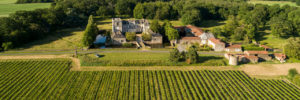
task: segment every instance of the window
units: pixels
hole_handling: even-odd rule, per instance
[[[122,43],[125,41],[121,40],[121,44]]]

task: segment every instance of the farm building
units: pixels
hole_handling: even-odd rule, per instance
[[[112,44],[115,45],[121,45],[125,43],[127,43],[126,36],[125,38],[126,32],[130,32],[141,33],[151,34],[151,36],[152,36],[150,41],[147,41],[147,43],[152,44],[162,44],[162,35],[158,33],[153,32],[150,28],[150,24],[148,20],[143,19],[139,20],[126,20],[126,21],[119,18],[113,18],[112,21],[112,32],[111,36]]]
[[[228,52],[242,52],[242,48],[241,45],[236,45],[238,44],[234,45],[231,45],[225,48],[225,51]]]
[[[274,53],[274,57],[282,63],[286,62],[286,58],[287,58],[285,54],[281,53]]]
[[[177,29],[180,33],[184,33],[185,35],[185,37],[182,37],[179,41],[180,44],[183,45],[187,45],[195,43],[197,43],[201,45],[208,45],[212,47],[215,51],[223,51],[225,47],[225,43],[221,42],[218,38],[217,40],[212,33],[205,32],[201,29],[195,26],[189,25],[185,26],[175,27],[173,28]]]

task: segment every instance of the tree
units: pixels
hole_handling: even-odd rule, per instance
[[[161,27],[158,20],[156,19],[154,20],[153,20],[150,26],[150,28],[153,32],[158,33],[162,33],[160,32],[161,28]]]
[[[293,69],[289,69],[288,73],[288,77],[291,79],[293,79],[295,75],[296,76],[298,73],[297,71],[294,67]]]
[[[133,12],[132,12],[134,8],[135,5],[127,0],[118,0],[118,1],[115,6],[115,10],[116,14],[121,15],[132,15]]]
[[[256,38],[257,34],[257,28],[251,24],[247,25],[246,24],[245,29],[246,33],[245,40],[248,40],[245,42],[251,43],[253,39],[258,39]]]
[[[109,7],[104,6],[100,6],[96,13],[97,15],[102,16],[109,16],[113,15],[114,11],[113,12],[113,8],[112,8],[108,6]]]
[[[152,37],[151,34],[146,33],[142,33],[142,39],[145,41],[150,41]]]
[[[239,27],[235,29],[234,32],[235,33],[231,36],[231,40],[232,39],[236,41],[242,40],[243,39],[245,34],[246,34],[246,32],[243,27]]]
[[[179,34],[178,30],[174,29],[172,25],[169,23],[167,23],[165,27],[165,33],[168,38],[170,42],[171,46],[175,46],[173,44],[175,40],[177,40],[179,38]]]
[[[285,19],[284,16],[281,16],[277,17],[273,17],[270,22],[271,29],[271,33],[275,36],[280,37],[286,36],[293,35],[293,30],[294,32],[293,26],[291,21],[287,20],[286,21],[286,17]]]
[[[186,11],[182,17],[181,18],[182,23],[186,25],[190,24],[193,25],[199,24],[201,22],[202,18],[200,11],[195,9],[191,9],[193,10]]]
[[[94,22],[93,17],[91,14],[88,21],[88,23],[84,32],[82,40],[83,46],[84,46],[88,47],[92,45],[98,33],[98,29],[95,23]]]
[[[143,5],[144,4],[138,3],[135,7],[133,12],[134,16],[134,18],[135,18],[139,19],[144,18],[144,11],[145,13],[144,9],[145,9]]]
[[[188,50],[187,56],[187,60],[186,58],[188,64],[192,64],[197,63],[197,62],[199,58],[199,56],[195,47],[194,46],[190,46]]]
[[[225,33],[224,36],[227,37],[231,36],[234,32],[234,31],[239,25],[239,24],[235,16],[229,16],[229,18],[225,26],[223,28],[225,29],[223,29]]]
[[[169,60],[172,62],[179,62],[181,55],[178,49],[176,48],[175,48],[170,51],[170,55]]]
[[[300,35],[300,10],[295,10],[289,13],[288,14],[288,20],[292,22],[293,24],[293,26],[295,30],[294,31],[294,35]]]
[[[289,58],[300,59],[300,39],[298,38],[291,38],[287,41],[289,42],[284,46],[284,51],[285,53]]]
[[[135,41],[136,39],[136,33],[132,32],[128,32],[124,33],[126,34],[126,39],[130,41]]]

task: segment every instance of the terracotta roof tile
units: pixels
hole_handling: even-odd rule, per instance
[[[241,45],[232,45],[226,48],[232,49],[235,48],[241,48]]]
[[[268,52],[266,51],[245,51],[245,53],[252,54],[268,54]]]
[[[217,44],[226,44],[222,42],[218,39],[214,38],[210,38],[209,40],[214,43]]]
[[[275,53],[274,56],[277,57],[284,59],[286,59],[286,55],[282,53]]]
[[[187,25],[186,27],[190,29],[191,29],[191,31],[195,36],[199,36],[205,32],[201,29],[195,26],[191,25]]]
[[[180,40],[202,40],[198,37],[184,37]]]

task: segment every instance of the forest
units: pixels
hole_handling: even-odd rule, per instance
[[[198,26],[203,20],[227,20],[227,23],[224,28],[216,28],[209,30],[218,35],[217,37],[222,39],[224,41],[236,41],[236,40],[248,42],[259,42],[261,35],[260,31],[268,28],[271,29],[273,35],[284,38],[297,37],[300,33],[300,11],[297,7],[273,5],[274,6],[262,5],[259,4],[255,5],[247,3],[246,0],[57,0],[47,9],[39,9],[32,11],[19,11],[7,17],[0,17],[0,40],[1,50],[7,50],[12,48],[16,48],[26,43],[39,39],[41,39],[47,35],[56,34],[55,31],[59,29],[74,27],[85,27],[87,23],[87,20],[90,15],[109,18],[116,17],[157,19],[162,20],[180,20],[185,24],[190,24]]]

